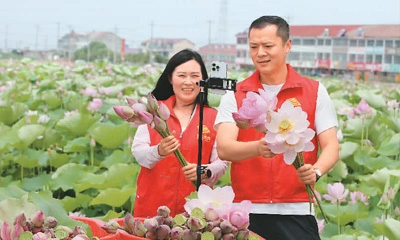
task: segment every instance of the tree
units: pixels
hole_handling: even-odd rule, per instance
[[[90,61],[109,59],[113,54],[113,52],[107,48],[107,47],[104,43],[97,41],[93,41],[87,46],[83,47],[79,49],[74,52],[74,60],[78,60],[78,59]]]

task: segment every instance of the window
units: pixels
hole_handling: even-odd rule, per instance
[[[313,61],[315,60],[315,56],[314,52],[302,52],[301,55],[301,60],[308,61]]]
[[[350,40],[350,41],[349,45],[353,47],[357,46],[357,40],[354,39]]]
[[[303,45],[307,46],[311,46],[315,45],[315,39],[304,39],[303,41]]]
[[[369,54],[367,55],[366,56],[366,62],[368,63],[372,63],[373,61],[373,55]]]
[[[392,64],[392,61],[393,55],[386,55],[384,59],[384,63],[387,64]]]
[[[365,55],[361,54],[357,54],[357,56],[355,57],[357,57],[356,61],[359,62],[364,62],[365,60]]]
[[[385,40],[385,46],[391,48],[393,47],[393,41],[391,40]]]
[[[332,45],[331,40],[332,39],[326,39],[325,42],[326,47],[327,46],[331,46]]]
[[[358,40],[358,46],[361,47],[365,47],[365,40]]]
[[[323,59],[323,53],[317,53],[317,59]]]
[[[394,55],[394,58],[393,63],[396,64],[400,64],[400,55]]]
[[[383,40],[376,40],[376,46],[381,47],[383,46]]]
[[[400,40],[395,40],[395,46],[393,46],[399,48],[400,46]]]
[[[349,61],[351,62],[355,62],[356,60],[356,54],[350,54],[349,57]]]
[[[348,39],[341,39],[337,38],[339,39],[333,39],[333,46],[348,46]]]
[[[292,39],[292,45],[301,45],[301,40],[296,38]]]
[[[289,55],[289,60],[300,60],[300,53],[298,52],[290,52]]]
[[[367,46],[372,47],[374,46],[374,40],[368,40],[367,42]]]
[[[324,44],[324,40],[322,39],[318,39],[317,42],[318,47],[319,46],[323,46]]]
[[[375,55],[375,62],[373,63],[382,63],[382,55]]]
[[[347,54],[345,53],[333,53],[332,58],[332,60],[337,61],[346,61],[347,57]]]
[[[330,58],[330,53],[325,53],[325,58],[323,59],[329,60]]]

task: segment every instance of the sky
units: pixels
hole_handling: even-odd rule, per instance
[[[234,43],[236,34],[247,29],[253,20],[264,15],[277,15],[286,19],[290,25],[317,25],[378,24],[400,24],[400,0],[266,0],[101,0],[0,0],[0,49],[29,48],[33,50],[52,49],[56,48],[57,40],[72,30],[79,33],[86,33],[92,31],[109,31],[117,33],[120,37],[126,39],[126,43],[133,48],[139,47],[141,42],[153,38],[185,38],[195,43],[196,49],[209,43]]]

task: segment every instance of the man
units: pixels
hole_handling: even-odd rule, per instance
[[[289,37],[289,26],[285,20],[276,16],[263,16],[253,21],[249,28],[248,38],[251,58],[257,70],[250,77],[238,83],[236,93],[229,92],[222,97],[215,123],[217,131],[217,148],[220,158],[231,161],[231,178],[236,202],[246,199],[251,200],[253,204],[249,229],[267,239],[320,239],[315,217],[310,213],[308,196],[306,191],[305,184],[314,185],[319,178],[333,167],[339,158],[339,144],[336,136],[337,118],[333,104],[325,88],[318,82],[301,76],[285,61],[291,47],[291,41]],[[286,99],[294,98],[300,103],[303,110],[307,112],[311,128],[316,131],[316,135],[312,141],[320,146],[321,152],[317,157],[317,146],[313,152],[304,153],[305,165],[296,170],[292,165],[285,165],[282,154],[275,155],[269,149],[264,139],[265,134],[257,131],[252,128],[244,130],[238,128],[232,116],[232,112],[237,112],[248,91],[258,92],[258,89],[264,89],[269,94],[275,94],[278,98],[278,109]]]

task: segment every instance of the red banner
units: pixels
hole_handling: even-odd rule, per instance
[[[329,69],[331,65],[331,63],[329,59],[319,59],[317,60],[316,61],[316,67],[319,68],[327,68]]]

